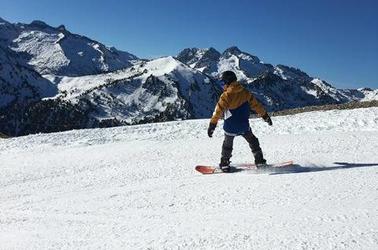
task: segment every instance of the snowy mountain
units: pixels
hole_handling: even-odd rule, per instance
[[[272,65],[262,63],[258,57],[249,54],[241,51],[236,47],[230,47],[224,51],[220,60],[218,64],[218,70],[217,75],[218,75],[227,70],[230,69],[235,72],[236,72],[237,76],[240,81],[247,81],[251,79],[255,78],[263,74],[272,70]]]
[[[361,88],[357,89],[345,89],[341,91],[346,95],[350,97],[355,101],[369,101],[378,100],[378,89],[372,90],[374,89],[366,88]]]
[[[180,61],[185,63],[191,67],[196,69],[206,74],[211,74],[217,70],[217,63],[221,55],[218,51],[213,48],[205,49],[192,48],[188,48],[186,49],[185,49],[177,55],[177,59]]]
[[[54,28],[41,21],[34,21],[29,24],[12,24],[0,19],[0,41],[14,51],[23,54],[25,61],[29,64],[33,66],[35,70],[41,74],[52,74],[70,76],[78,76],[102,73],[116,70],[131,66],[133,61],[139,58],[126,52],[121,52],[114,48],[108,48],[104,45],[87,37],[74,34],[65,29],[64,25]]]
[[[58,94],[45,98],[26,107],[21,111],[23,121],[19,127],[21,134],[35,133],[37,131],[57,131],[76,128],[99,127],[141,123],[209,117],[212,113],[218,97],[221,91],[213,79],[171,57],[165,57],[146,62],[142,61],[136,62],[133,67],[104,74],[76,77],[45,75],[48,83],[54,83]],[[15,117],[10,117],[10,112],[4,111],[0,119],[3,131],[8,134],[15,134],[13,126]]]
[[[247,88],[255,94],[261,102],[265,104],[269,110],[273,111],[312,105],[334,104],[348,102],[354,100],[362,101],[376,99],[376,93],[372,90],[367,89],[363,90],[339,90],[323,80],[317,78],[311,77],[299,69],[283,65],[274,66],[270,64],[263,63],[258,57],[242,51],[236,47],[231,47],[221,53],[212,48],[206,49],[191,48],[185,49],[178,54],[177,59],[194,68],[215,78],[219,78],[222,72],[227,70],[231,70],[235,72],[239,81],[245,84]]]
[[[104,75],[75,77],[66,77],[58,79],[54,79],[63,94],[59,97],[72,102],[84,102],[91,105],[93,110],[92,115],[100,120],[113,118],[128,123],[139,123],[144,120],[147,121],[161,121],[166,120],[208,117],[212,112],[218,97],[220,90],[212,79],[180,62],[172,57],[165,57],[145,62],[136,63],[133,67]]]
[[[40,134],[0,140],[0,222],[0,249],[247,249],[378,249],[378,201],[377,197],[378,145],[378,108],[312,112],[272,118],[274,126],[269,126],[260,119],[251,119],[250,122],[268,161],[272,163],[293,160],[295,165],[289,168],[266,171],[244,171],[236,173],[205,176],[195,172],[194,167],[198,164],[215,164],[219,162],[221,145],[224,135],[218,127],[210,140],[206,132],[209,119],[169,122],[112,128],[77,130],[60,133]],[[251,163],[253,158],[249,148],[243,139],[235,138],[232,163]]]
[[[233,70],[244,85],[271,111],[314,105],[341,103],[352,101],[378,99],[376,90],[363,89],[355,90],[339,90],[322,80],[310,76],[298,69],[282,65],[273,66],[262,62],[259,58],[234,47],[228,48],[222,54],[213,48],[205,49],[192,48],[183,50],[176,58],[169,56],[148,61],[139,59],[135,56],[112,47],[110,48],[94,40],[70,32],[62,25],[55,28],[41,21],[34,21],[30,24],[10,23],[0,18],[0,132],[12,135],[19,135],[40,132],[50,132],[70,129],[100,127],[163,121],[210,117],[216,102],[222,90],[218,83],[219,75],[226,70]]]
[[[52,83],[43,77],[29,66],[24,64],[22,59],[14,52],[7,48],[0,45],[0,108],[4,107],[13,103],[23,103],[35,100],[39,100],[44,97],[57,94],[57,89]]]
[[[241,51],[236,47],[230,47],[223,52],[222,54],[213,48],[205,49],[192,48],[185,49],[178,54],[177,59],[188,65],[214,77],[219,77],[223,71],[230,70],[234,71],[239,79],[237,80],[248,82],[252,78],[254,78],[268,71],[272,71],[274,66],[262,63],[258,57],[249,54]]]

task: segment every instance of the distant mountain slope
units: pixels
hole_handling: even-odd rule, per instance
[[[146,62],[142,61],[129,68],[105,74],[77,77],[69,77],[49,76],[50,82],[53,82],[58,89],[58,95],[38,101],[28,106],[24,109],[17,112],[22,112],[23,122],[20,129],[24,133],[34,133],[38,131],[56,131],[75,128],[96,127],[164,121],[193,118],[203,118],[211,116],[214,107],[221,90],[211,78],[171,57],[166,57]],[[9,116],[9,112],[4,112],[0,124],[8,124],[1,129],[9,134],[14,134],[12,126],[14,118]]]
[[[29,24],[11,24],[3,20],[0,23],[0,34],[2,42],[14,51],[23,53],[26,61],[31,65],[41,74],[51,74],[71,76],[77,76],[102,73],[112,71],[131,66],[133,60],[137,60],[137,57],[126,52],[119,51],[114,48],[108,48],[102,44],[86,37],[70,33],[63,25],[56,28],[52,27],[41,21],[34,21]]]
[[[0,45],[0,108],[8,105],[12,103],[17,103],[21,104],[27,102],[38,100],[44,97],[56,95],[58,91],[55,85],[43,77],[29,66],[24,64],[22,58],[16,53],[7,48]]]
[[[222,54],[214,49],[215,48],[201,49],[197,48],[185,49],[178,54],[177,59],[201,71],[214,77],[218,77],[224,70],[231,70],[235,72],[239,80],[247,82],[266,72],[273,71],[273,66],[271,65],[262,63],[258,57],[249,54],[241,51],[236,47],[230,47],[223,52]]]
[[[163,120],[162,116],[166,116],[165,120],[209,117],[213,111],[220,90],[212,79],[195,70],[192,69],[172,57],[165,57],[145,62],[141,62],[130,68],[120,71],[103,75],[78,77],[74,78],[66,77],[59,80],[58,85],[63,93],[62,98],[75,102],[78,100],[85,100],[93,106],[93,116],[99,119],[109,119],[113,118],[130,123],[137,123],[143,120],[149,120],[154,121]]]
[[[269,110],[273,111],[304,106],[342,103],[354,100],[370,100],[375,98],[376,94],[371,90],[341,90],[337,89],[328,83],[318,78],[311,77],[299,69],[283,65],[274,66],[270,64],[263,63],[259,58],[241,50],[236,47],[231,47],[221,53],[212,48],[205,49],[193,48],[188,48],[183,50],[177,55],[177,59],[194,68],[215,78],[220,78],[222,71],[231,70],[235,72],[239,80],[263,102]]]
[[[283,65],[274,66],[261,61],[258,57],[242,51],[235,46],[227,49],[222,53],[213,48],[204,49],[196,48],[183,49],[175,58],[171,56],[148,60],[139,59],[132,54],[108,47],[84,36],[73,34],[62,25],[55,28],[41,21],[34,21],[30,24],[10,23],[0,18],[0,131],[12,135],[17,135],[40,132],[48,132],[79,128],[99,127],[162,121],[210,117],[218,98],[222,91],[218,81],[222,71],[231,70],[237,74],[238,78],[266,107],[269,112],[312,105],[334,104],[352,101],[377,99],[377,90],[364,89],[352,90],[339,90],[323,80],[309,76],[301,70]]]

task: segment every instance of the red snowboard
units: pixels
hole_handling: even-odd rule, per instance
[[[255,164],[239,164],[233,165],[232,164],[230,173],[234,172],[238,172],[248,170],[268,170],[274,168],[278,168],[285,167],[293,165],[293,161],[288,161],[286,162],[279,163],[273,164],[269,164],[263,167],[259,168],[257,168]],[[223,173],[219,167],[202,165],[196,165],[195,170],[203,174],[210,174]]]

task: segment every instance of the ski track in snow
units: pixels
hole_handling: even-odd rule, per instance
[[[258,138],[269,162],[278,162],[292,159],[296,164],[291,168],[258,174],[252,171],[236,173],[204,176],[194,171],[195,164],[216,164],[219,160],[223,135],[220,123],[213,138],[209,140],[206,133],[208,120],[192,120],[103,129],[78,130],[59,133],[33,135],[0,141],[0,249],[224,249],[378,249],[378,108],[303,113],[291,116],[273,117],[273,127],[269,127],[260,119],[251,119],[251,127]],[[251,163],[252,157],[247,144],[239,136],[235,141],[233,157],[233,163]]]

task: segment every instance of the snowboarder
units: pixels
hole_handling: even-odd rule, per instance
[[[211,138],[216,127],[218,121],[223,115],[224,121],[224,127],[225,135],[222,147],[221,160],[219,166],[223,172],[230,172],[230,159],[232,155],[234,137],[240,135],[244,137],[249,144],[255,160],[256,167],[262,167],[266,165],[266,160],[264,159],[262,151],[260,147],[258,138],[253,134],[249,124],[249,116],[251,107],[272,127],[272,121],[264,108],[249,91],[244,88],[237,80],[235,73],[231,71],[224,71],[221,78],[224,85],[224,91],[220,97],[210,122],[208,129],[208,136]]]

